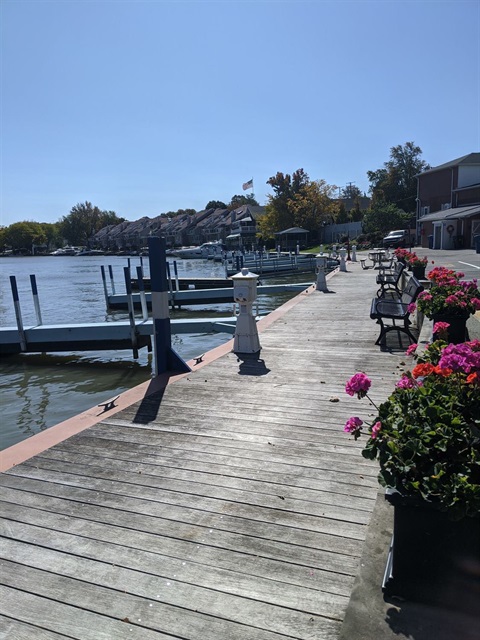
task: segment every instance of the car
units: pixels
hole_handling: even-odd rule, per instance
[[[395,230],[390,232],[387,236],[382,239],[383,247],[388,248],[406,247],[410,245],[410,234],[408,230],[404,229],[405,230]]]

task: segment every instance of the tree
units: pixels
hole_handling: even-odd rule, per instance
[[[112,211],[101,211],[97,206],[93,206],[90,202],[86,201],[85,203],[79,203],[72,208],[69,215],[62,218],[59,223],[61,232],[63,236],[69,244],[83,246],[87,244],[90,237],[104,227],[110,225],[116,225],[124,221],[124,218],[120,218]]]
[[[382,168],[375,171],[368,171],[367,173],[370,184],[370,191],[372,195],[372,205],[391,203],[407,212],[413,213],[416,209],[416,200],[417,186],[416,175],[431,167],[420,158],[422,150],[412,142],[407,142],[404,146],[399,145],[390,149],[390,160],[386,162]]]
[[[278,172],[267,181],[274,191],[274,195],[269,195],[265,215],[259,221],[260,231],[264,237],[272,237],[274,233],[289,228],[297,226],[317,234],[320,228],[321,223],[335,217],[338,206],[333,197],[337,187],[328,184],[323,180],[311,181],[303,169],[299,169],[291,175]]]
[[[354,200],[355,198],[363,196],[362,195],[361,190],[356,186],[351,183],[349,183],[343,190],[342,188],[341,197],[344,199],[350,200]]]
[[[15,251],[22,249],[26,249],[31,252],[32,245],[46,244],[47,237],[40,223],[29,221],[21,221],[23,222],[14,223],[5,229],[4,234],[4,243],[9,246]]]
[[[387,204],[380,203],[372,206],[373,207],[366,211],[363,220],[363,232],[370,233],[380,232],[385,235],[391,230],[405,228],[409,223],[411,215],[400,209],[391,203]]]
[[[213,209],[226,209],[227,205],[221,201],[215,200],[211,200],[206,204],[205,208],[206,210]]]
[[[260,206],[252,194],[247,195],[234,195],[231,200],[227,208],[233,210],[243,205]]]

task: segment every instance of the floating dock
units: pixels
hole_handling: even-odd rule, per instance
[[[179,308],[183,306],[190,306],[212,304],[229,303],[233,304],[233,292],[232,288],[221,289],[220,287],[213,289],[192,289],[169,292],[169,302],[170,306]],[[257,295],[268,294],[272,295],[287,292],[299,292],[309,287],[313,283],[300,283],[296,284],[262,285],[257,285]],[[107,296],[107,308],[112,309],[124,309],[128,308],[128,294],[116,294]],[[141,299],[142,297],[140,293],[132,293],[131,296],[135,309],[141,308]],[[145,298],[148,308],[151,309],[151,294],[145,291]]]
[[[132,328],[129,321],[108,322],[60,325],[41,325],[23,328],[25,344],[23,349],[21,335],[17,327],[0,328],[0,356],[20,353],[80,351],[127,349],[132,349]],[[236,317],[178,320],[170,320],[171,334],[189,333],[194,334],[221,332],[233,334],[235,329]],[[135,340],[137,348],[150,347],[153,330],[153,320],[139,321],[135,322]]]

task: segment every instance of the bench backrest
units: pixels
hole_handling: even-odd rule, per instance
[[[404,304],[409,304],[415,301],[419,293],[423,291],[423,287],[415,277],[411,276],[408,281],[402,293],[401,302]]]
[[[400,279],[402,273],[405,268],[405,264],[402,262],[396,262],[395,264],[394,271],[394,275],[396,279],[396,285]]]

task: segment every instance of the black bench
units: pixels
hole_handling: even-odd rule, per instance
[[[379,345],[385,337],[387,333],[393,330],[404,333],[415,343],[416,339],[411,332],[409,328],[411,324],[408,308],[411,303],[415,302],[420,292],[423,291],[423,287],[415,277],[411,276],[404,289],[401,296],[398,300],[381,298],[373,298],[371,306],[370,317],[376,320],[381,328],[380,334],[375,344]],[[391,320],[391,324],[386,324],[386,321]],[[397,325],[396,322],[400,322],[404,325]]]
[[[376,275],[376,282],[380,287],[377,292],[377,297],[385,297],[388,292],[399,298],[401,297],[402,293],[398,285],[402,275],[402,273],[405,268],[405,264],[401,262],[396,262],[391,273],[385,271]]]

